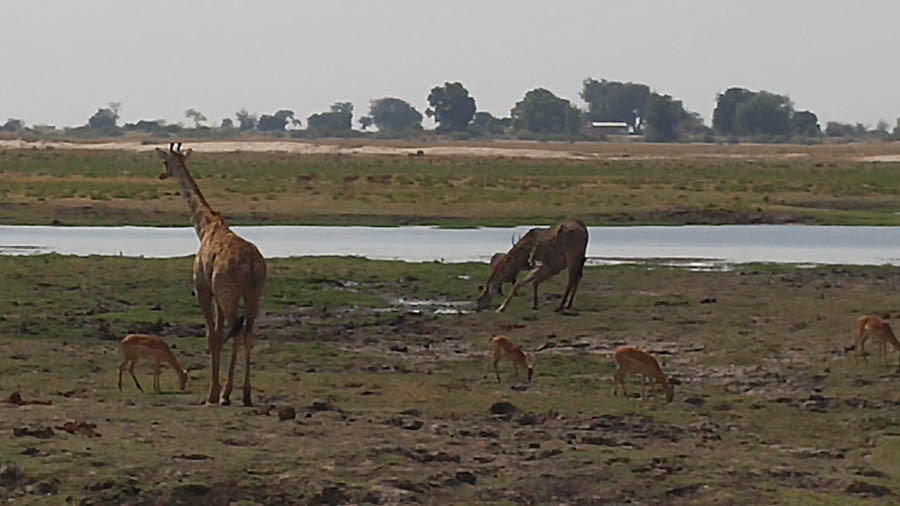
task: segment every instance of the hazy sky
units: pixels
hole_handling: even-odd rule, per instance
[[[255,113],[270,113],[282,108],[293,109],[302,120],[338,101],[351,101],[355,107],[354,120],[368,112],[370,99],[393,96],[406,100],[424,114],[429,89],[446,81],[461,81],[475,98],[479,109],[504,117],[525,92],[540,85],[583,107],[579,94],[583,78],[641,82],[674,97],[709,120],[717,93],[733,85],[790,95],[798,109],[811,109],[821,119],[875,124],[882,117],[892,125],[900,112],[900,66],[895,55],[900,42],[900,2],[895,0],[839,1],[786,0],[578,1],[557,0],[475,1],[238,1],[216,0],[149,1],[108,0],[4,1],[0,23],[0,58],[3,74],[0,92],[0,122],[11,116],[30,124],[80,125],[109,101],[122,102],[122,120],[157,119],[189,123],[182,113],[196,107],[215,124],[243,107]]]

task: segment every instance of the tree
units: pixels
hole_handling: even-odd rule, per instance
[[[234,124],[232,119],[228,118],[223,118],[221,122],[220,127],[222,129],[229,129],[234,128]]]
[[[477,131],[483,134],[503,134],[510,124],[510,118],[496,118],[490,112],[480,111],[475,113],[472,122],[472,127]]]
[[[438,124],[437,131],[444,132],[457,131],[466,129],[476,110],[476,104],[474,98],[470,96],[468,90],[459,82],[445,82],[444,86],[432,88],[427,99],[430,106],[425,113],[430,117],[434,117]]]
[[[195,128],[199,128],[201,122],[207,121],[207,118],[203,114],[196,110],[192,108],[185,111],[185,117],[192,120]]]
[[[295,124],[300,120],[294,120],[294,112],[290,110],[279,110],[273,115],[263,115],[259,118],[258,127],[259,131],[285,131],[286,127],[288,123]]]
[[[900,140],[900,118],[899,116],[896,120],[892,133],[895,140]]]
[[[369,114],[371,118],[371,122],[381,130],[386,131],[401,132],[421,129],[422,114],[405,101],[397,98],[389,97],[383,98],[371,101]]]
[[[678,139],[680,126],[683,121],[687,120],[689,116],[684,109],[681,101],[673,100],[671,96],[651,93],[647,101],[645,115],[646,130],[645,139],[651,142],[670,142]]]
[[[109,108],[100,108],[88,119],[88,126],[93,129],[115,128],[119,117],[117,109]]]
[[[332,135],[349,132],[351,131],[353,105],[349,102],[336,102],[331,107],[329,112],[317,113],[308,117],[307,121],[308,129],[319,135]]]
[[[239,130],[243,131],[256,129],[258,123],[258,119],[256,114],[250,114],[247,110],[242,108],[241,110],[236,113],[236,118],[239,124]]]
[[[817,137],[821,134],[821,130],[818,121],[817,115],[809,111],[795,111],[791,118],[791,131],[792,135],[795,135],[811,137]]]
[[[372,126],[373,122],[373,121],[372,117],[368,116],[363,116],[358,119],[360,126],[363,131],[367,130],[368,127]]]
[[[591,78],[583,80],[583,89],[580,95],[588,105],[588,116],[591,121],[619,121],[627,123],[635,133],[641,131],[644,121],[645,110],[650,96],[650,90],[647,85],[629,82],[625,83],[605,80],[597,81]]]
[[[558,97],[548,90],[540,87],[527,92],[523,99],[515,104],[515,106],[511,111],[512,125],[515,130],[528,130],[533,132],[564,133],[574,134],[581,127],[581,110],[571,105],[569,101]]]
[[[748,99],[738,104],[736,108],[733,123],[735,133],[742,135],[768,134],[773,135],[790,135],[790,119],[793,113],[792,104],[789,97],[775,94],[764,91],[760,91]]]
[[[715,131],[728,135],[732,135],[736,133],[734,126],[734,119],[738,105],[750,99],[755,93],[743,88],[733,87],[726,90],[725,93],[717,95],[717,104],[713,113],[712,124]]]
[[[19,119],[8,118],[8,119],[4,125],[0,126],[0,131],[10,132],[14,132],[19,131],[24,129],[24,122]]]

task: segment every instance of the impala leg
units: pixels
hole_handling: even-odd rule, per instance
[[[160,365],[159,361],[154,361],[153,380],[153,387],[155,392],[160,392],[160,385],[159,381],[160,373]]]
[[[143,392],[143,390],[134,372],[134,368],[137,361],[137,359],[133,360],[132,359],[129,369],[130,374],[137,388],[142,392]]]
[[[128,363],[128,359],[125,359],[120,365],[118,375],[118,388],[121,392],[122,390],[122,379],[124,370],[126,367]]]

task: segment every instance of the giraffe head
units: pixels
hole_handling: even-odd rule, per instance
[[[170,143],[168,151],[156,147],[156,153],[163,161],[164,167],[164,171],[159,175],[159,179],[166,179],[174,174],[173,170],[177,167],[185,169],[185,163],[192,153],[191,149],[181,152],[181,142],[177,143]]]

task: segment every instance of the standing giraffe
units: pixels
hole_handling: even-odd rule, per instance
[[[234,381],[233,376],[239,345],[243,344],[245,351],[243,402],[245,406],[252,406],[250,378],[251,349],[253,342],[253,325],[258,314],[266,280],[267,269],[265,261],[255,245],[243,239],[230,230],[221,214],[211,208],[185,166],[192,150],[181,152],[181,143],[171,143],[168,151],[156,148],[156,152],[163,161],[165,169],[158,178],[176,177],[179,181],[182,195],[188,207],[194,227],[200,241],[200,248],[195,257],[193,269],[193,280],[196,294],[205,318],[209,351],[211,358],[211,382],[207,404],[220,402],[219,366],[225,337],[223,329],[230,328],[228,337],[235,336],[227,378],[221,397],[221,404],[229,405]],[[238,304],[244,298],[245,316],[240,318]]]

